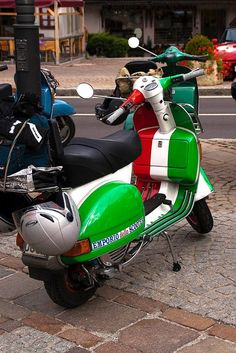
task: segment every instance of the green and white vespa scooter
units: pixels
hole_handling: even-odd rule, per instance
[[[29,275],[33,278],[43,281],[48,294],[54,302],[65,307],[74,307],[83,303],[91,297],[98,286],[114,272],[129,264],[154,237],[166,236],[173,256],[174,264],[173,270],[178,271],[180,266],[172,251],[171,242],[166,230],[192,213],[192,225],[200,233],[210,232],[214,223],[205,199],[213,190],[212,186],[201,167],[200,143],[197,137],[195,128],[190,115],[181,105],[163,102],[163,91],[176,84],[204,74],[202,70],[196,70],[189,73],[171,76],[160,79],[145,75],[135,81],[132,93],[115,112],[106,117],[107,123],[112,123],[124,112],[135,106],[134,119],[135,130],[129,131],[122,130],[102,139],[75,138],[65,147],[61,161],[64,171],[65,180],[62,189],[62,203],[50,202],[39,204],[15,213],[14,218],[18,230],[17,243],[23,251],[22,260],[29,268]],[[78,89],[80,96],[89,98],[93,93],[92,87],[82,83]],[[204,216],[199,222],[199,213]]]

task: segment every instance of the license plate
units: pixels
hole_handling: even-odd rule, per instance
[[[35,257],[43,259],[48,259],[48,255],[42,254],[38,252],[30,246],[29,245],[25,243],[23,251],[23,254],[26,255]]]

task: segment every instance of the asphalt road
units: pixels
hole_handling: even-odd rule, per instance
[[[216,138],[232,139],[236,138],[236,103],[231,96],[202,96],[200,99],[200,118],[205,132],[200,136],[205,139]],[[114,132],[122,128],[121,125],[113,127],[105,125],[97,120],[94,115],[94,105],[104,100],[102,99],[90,99],[86,100],[76,97],[73,98],[64,97],[60,98],[66,100],[76,108],[77,114],[73,117],[76,124],[76,136],[97,137],[101,137]]]

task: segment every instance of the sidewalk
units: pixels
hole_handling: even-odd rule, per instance
[[[103,58],[79,59],[69,63],[58,66],[52,65],[43,65],[41,66],[49,69],[60,83],[57,92],[58,95],[77,95],[75,89],[79,83],[84,82],[90,83],[93,86],[97,93],[105,93],[109,94],[115,87],[115,78],[119,70],[129,61],[143,59],[135,57],[137,58]],[[230,95],[230,90],[231,82],[226,81],[222,84],[217,86],[201,87],[199,89],[201,95]],[[13,78],[15,70],[15,65],[9,65],[9,69],[0,73],[1,82],[8,82],[14,85],[14,81]]]
[[[236,353],[236,289],[235,285],[236,245],[235,239],[236,219],[235,215],[236,189],[235,171],[236,167],[236,141],[206,140],[203,143],[203,165],[215,188],[215,193],[210,197],[209,204],[214,218],[215,226],[210,234],[202,236],[194,232],[185,220],[170,230],[170,235],[174,235],[173,243],[183,269],[177,273],[171,272],[172,264],[171,257],[166,242],[162,239],[155,241],[145,249],[139,258],[122,273],[118,274],[103,287],[99,289],[89,302],[78,308],[71,310],[66,310],[56,305],[48,298],[41,282],[30,279],[26,274],[20,259],[20,254],[15,245],[15,236],[0,236],[0,353],[14,352],[21,353],[112,353]]]
[[[173,244],[182,267],[181,271],[177,273],[171,271],[172,261],[165,239],[154,240],[132,264],[96,292],[95,296],[87,303],[73,310],[66,310],[54,304],[47,295],[41,282],[29,278],[20,259],[20,253],[15,244],[15,235],[6,236],[0,233],[0,353],[7,353],[175,353],[236,353],[236,239],[235,235],[236,223],[236,157],[236,140],[203,140],[203,166],[215,188],[215,193],[210,196],[208,203],[213,215],[215,225],[211,233],[204,236],[197,234],[185,220],[169,230],[169,234],[174,236]],[[86,81],[92,84],[96,90],[100,89],[107,90],[113,89],[116,73],[127,60],[128,59],[98,59],[84,60],[61,66],[47,66],[61,83],[61,93],[71,94],[79,83]],[[230,94],[230,81],[212,89],[213,94]],[[14,65],[10,65],[9,70],[1,73],[1,82],[13,82]]]

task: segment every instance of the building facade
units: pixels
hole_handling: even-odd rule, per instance
[[[93,33],[107,31],[113,34],[128,38],[134,34],[141,37],[141,41],[152,48],[157,45],[184,44],[193,34],[200,33],[212,38],[217,38],[219,39],[225,27],[236,26],[236,0],[207,0],[183,0],[181,1],[175,0],[97,0],[85,0],[85,23],[89,33]]]

